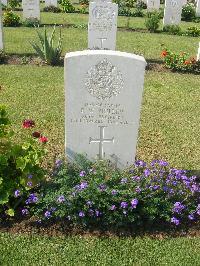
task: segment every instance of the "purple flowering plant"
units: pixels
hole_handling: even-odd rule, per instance
[[[4,213],[10,216],[14,216],[17,210],[20,212],[20,209],[25,202],[31,190],[32,190],[39,184],[42,179],[44,179],[45,171],[41,164],[44,156],[46,152],[44,148],[44,144],[39,143],[38,138],[34,137],[32,134],[33,127],[35,127],[35,122],[29,119],[24,120],[22,124],[22,129],[28,133],[27,138],[20,143],[16,143],[13,138],[14,132],[12,129],[12,124],[9,118],[8,112],[6,110],[5,106],[0,105],[0,215]]]
[[[198,221],[200,214],[200,186],[195,176],[189,176],[186,171],[177,169],[170,168],[169,163],[162,160],[155,160],[149,164],[142,161],[138,161],[131,167],[123,171],[115,168],[107,161],[98,161],[94,163],[89,162],[83,166],[63,165],[54,177],[52,184],[48,183],[42,190],[35,208],[35,215],[40,219],[45,220],[44,211],[48,210],[52,207],[55,207],[55,211],[51,213],[51,218],[56,219],[65,219],[70,216],[70,223],[75,224],[80,224],[88,226],[94,225],[107,226],[143,226],[145,223],[150,224],[156,224],[161,222],[175,227],[183,225],[189,225]],[[57,200],[62,197],[66,199],[61,203]]]

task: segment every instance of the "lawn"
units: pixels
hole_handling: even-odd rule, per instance
[[[112,265],[200,265],[200,238],[183,237],[179,238],[153,239],[145,237],[141,238],[101,238],[89,236],[60,237],[54,238],[39,236],[31,236],[13,235],[0,233],[0,265]],[[159,71],[153,70],[146,71],[137,152],[137,158],[142,159],[149,162],[155,158],[168,160],[172,167],[182,168],[192,170],[200,170],[200,147],[199,143],[200,135],[200,110],[199,106],[200,98],[200,80],[199,75],[174,73],[163,69]],[[35,120],[38,130],[44,133],[49,139],[47,146],[49,152],[47,158],[47,163],[51,168],[54,158],[64,154],[64,70],[62,66],[58,67],[30,65],[0,65],[0,102],[7,105],[13,123],[13,127],[16,133],[16,140],[21,141],[25,134],[21,126],[22,119],[29,118]],[[117,50],[141,54],[148,60],[160,60],[160,53],[164,46],[176,52],[186,51],[195,57],[197,52],[198,38],[182,36],[176,36],[164,34],[126,31],[119,29],[117,36]],[[5,50],[9,55],[13,54],[22,56],[35,54],[29,42],[37,41],[37,36],[34,28],[18,27],[20,28],[4,28]],[[87,48],[87,30],[83,28],[64,28],[62,29],[63,39],[63,55],[70,51],[83,50]],[[42,13],[42,23],[48,24],[87,24],[88,15]],[[130,28],[144,28],[144,18],[130,18]],[[125,27],[127,18],[120,16],[118,26]],[[181,28],[186,29],[190,26],[199,24],[181,22]],[[53,28],[49,25],[48,29]]]
[[[25,236],[4,234],[0,234],[0,265],[84,265],[124,265],[128,266],[139,265],[171,265],[169,266],[180,265],[200,265],[200,238],[169,238],[160,240],[152,239],[146,237],[142,238],[110,238],[88,237],[83,237],[79,236],[62,238],[62,237],[53,238],[34,236]]]

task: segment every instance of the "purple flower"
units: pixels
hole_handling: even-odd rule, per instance
[[[81,190],[83,190],[87,188],[88,187],[88,183],[86,181],[82,181],[84,182],[81,182],[80,187]]]
[[[131,206],[132,208],[136,208],[138,204],[138,199],[133,199],[131,202]]]
[[[38,200],[38,198],[36,194],[35,193],[31,193],[33,194],[30,194],[28,198],[25,202],[27,205],[32,203],[36,203]]]
[[[160,166],[164,166],[165,167],[169,165],[168,162],[161,160],[160,159],[159,164]]]
[[[44,215],[48,220],[51,216],[51,212],[50,211],[46,211],[44,214]]]
[[[98,187],[101,192],[105,191],[106,189],[106,185],[104,184],[100,184],[99,187]]]
[[[30,173],[28,176],[28,179],[32,179],[33,177],[32,173],[31,175]]]
[[[82,211],[79,212],[79,217],[82,217],[80,218],[85,217],[85,213]]]
[[[196,183],[192,185],[190,189],[192,193],[199,192],[200,192],[200,188]]]
[[[180,220],[174,217],[171,218],[171,223],[173,223],[177,226],[180,224]]]
[[[116,190],[112,190],[111,194],[114,195],[115,195],[119,192]]]
[[[85,171],[81,171],[79,175],[82,177],[83,177],[87,174],[86,173]]]
[[[188,217],[189,220],[194,220],[195,218],[193,214],[189,214]]]
[[[98,210],[95,210],[95,213],[96,217],[99,217],[101,214],[102,213]]]
[[[128,203],[123,201],[122,203],[121,201],[120,207],[123,208],[127,208],[128,207]]]
[[[130,178],[134,181],[138,181],[136,182],[140,181],[141,178],[138,176],[133,176]]]
[[[27,181],[27,186],[32,187],[32,185],[33,185],[31,181],[29,181],[28,183]]]
[[[24,208],[26,209],[22,209],[21,213],[22,211],[22,215],[28,215],[29,213],[28,209]]]
[[[16,198],[20,196],[21,194],[20,190],[16,190],[14,193],[14,194]]]
[[[174,205],[173,212],[176,213],[180,214],[182,211],[183,209],[184,211],[185,207],[182,203],[181,205],[181,202],[176,202]]]
[[[93,203],[92,201],[87,201],[86,204],[88,207],[92,207]]]
[[[146,163],[144,161],[140,160],[139,160],[135,162],[135,166],[138,167],[145,167],[146,165]]]
[[[92,209],[90,209],[88,210],[89,216],[93,216],[94,214],[94,210]]]
[[[60,196],[59,196],[57,200],[59,203],[63,203],[65,201],[65,197],[62,195]]]
[[[141,188],[140,187],[136,187],[135,191],[136,193],[140,193],[141,192]]]
[[[147,177],[151,174],[151,171],[149,169],[145,169],[144,172],[144,176]]]
[[[128,180],[127,178],[122,178],[120,183],[122,184],[126,184]]]
[[[55,167],[58,168],[62,165],[63,162],[61,161],[63,160],[57,159],[55,163]]]
[[[116,210],[116,205],[112,205],[110,208],[111,212],[112,211]]]

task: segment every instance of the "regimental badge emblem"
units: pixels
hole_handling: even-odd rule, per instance
[[[111,62],[110,62],[106,59],[104,59],[94,66],[90,68],[88,72],[86,73],[85,86],[88,92],[99,100],[103,100],[108,99],[114,96],[117,96],[122,90],[124,86],[124,82],[123,80],[122,73],[118,70],[116,66],[113,66]]]

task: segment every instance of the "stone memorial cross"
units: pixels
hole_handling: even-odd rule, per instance
[[[40,20],[40,0],[24,0],[22,1],[23,13],[23,19],[35,19]]]
[[[117,23],[118,9],[118,5],[114,4],[110,1],[106,0],[98,0],[90,2],[89,7],[89,12],[88,35],[88,48],[91,49],[102,49],[115,50],[116,43]]]
[[[182,8],[183,5],[181,0],[165,0],[165,7],[164,12],[163,25],[177,25],[181,22],[181,18]]]
[[[144,77],[146,62],[144,58],[140,56],[123,52],[104,50],[88,50],[86,51],[68,53],[65,57],[65,149],[68,159],[73,160],[77,154],[85,154],[90,159],[110,159],[118,168],[124,168],[134,162],[135,157],[140,115],[140,111],[142,98]]]

